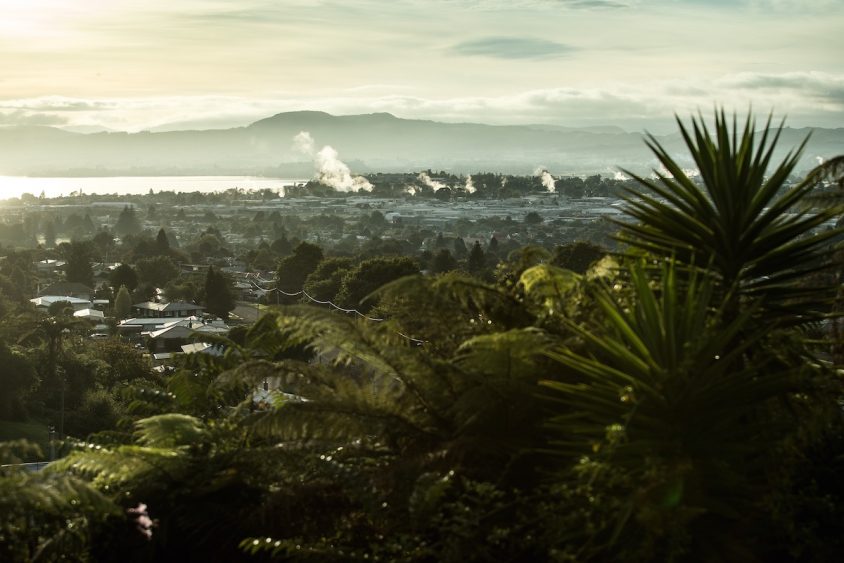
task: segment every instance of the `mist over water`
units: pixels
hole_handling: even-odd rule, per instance
[[[307,181],[307,179],[278,178],[240,176],[181,176],[121,177],[46,177],[0,176],[0,199],[20,198],[25,192],[38,197],[43,193],[46,198],[74,195],[81,191],[83,194],[96,195],[116,194],[121,195],[147,194],[151,188],[156,193],[161,191],[210,193],[235,188],[250,190],[270,189],[279,192],[285,186]]]

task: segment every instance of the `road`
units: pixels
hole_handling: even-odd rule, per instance
[[[264,308],[258,309],[256,304],[242,301],[237,301],[235,308],[231,313],[231,316],[241,320],[246,323],[251,324],[257,321]]]

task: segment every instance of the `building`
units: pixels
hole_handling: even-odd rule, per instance
[[[62,296],[78,298],[90,301],[94,293],[92,288],[82,283],[74,282],[59,281],[51,284],[41,289],[38,294],[40,296]]]
[[[132,308],[138,318],[167,318],[171,319],[197,316],[202,314],[204,307],[192,303],[182,302],[159,303],[151,302],[146,302],[133,305]]]
[[[30,300],[38,310],[45,312],[49,310],[50,306],[57,302],[67,302],[74,310],[74,312],[86,309],[90,309],[92,307],[92,303],[90,300],[60,295],[44,295]]]

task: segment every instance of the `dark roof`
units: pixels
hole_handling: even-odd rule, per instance
[[[74,294],[91,294],[94,292],[93,288],[77,282],[66,282],[62,281],[54,283],[40,291],[38,295],[62,295],[71,296]]]

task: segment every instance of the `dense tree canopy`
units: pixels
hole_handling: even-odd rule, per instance
[[[133,267],[127,264],[122,263],[113,270],[109,276],[109,282],[112,288],[118,289],[122,286],[124,286],[131,292],[138,286],[138,276]]]
[[[281,260],[278,267],[277,276],[279,287],[283,290],[290,293],[300,291],[304,285],[305,281],[310,274],[315,271],[323,258],[323,251],[319,246],[306,242],[300,242],[293,251],[293,254]]]
[[[204,290],[204,304],[208,312],[217,316],[223,319],[228,319],[230,312],[235,308],[235,303],[228,278],[223,274],[214,270],[213,266],[209,268],[206,276]]]
[[[68,245],[67,254],[66,281],[80,283],[92,288],[94,284],[93,280],[92,257],[92,247],[89,242],[73,241]]]
[[[138,235],[142,230],[142,226],[136,214],[134,206],[125,206],[119,215],[114,227],[114,231],[120,236],[133,235]]]

